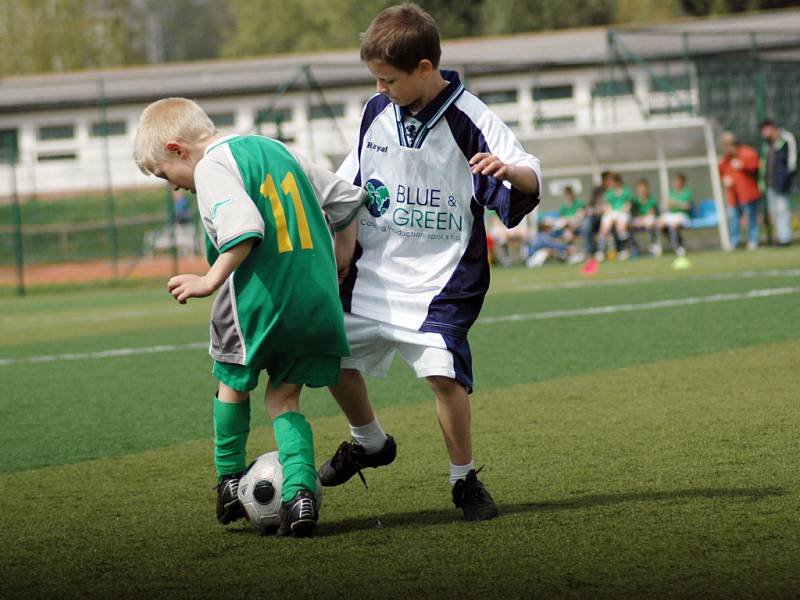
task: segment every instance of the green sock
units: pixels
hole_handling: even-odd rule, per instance
[[[220,401],[216,396],[213,402],[213,413],[215,441],[215,464],[218,477],[239,473],[246,468],[246,449],[250,425],[250,403],[249,398],[242,403],[229,403]]]
[[[295,412],[287,412],[277,417],[273,422],[275,438],[278,446],[279,458],[283,471],[282,501],[286,502],[290,501],[300,489],[306,489],[316,494],[317,478],[314,457],[313,435],[310,425],[302,414]]]

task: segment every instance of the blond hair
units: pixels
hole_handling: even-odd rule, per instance
[[[155,101],[145,108],[140,117],[134,144],[134,160],[141,171],[146,174],[151,174],[162,163],[170,158],[171,153],[165,149],[165,144],[170,141],[180,141],[193,144],[213,136],[216,132],[215,125],[202,108],[195,102],[186,98],[174,97]]]

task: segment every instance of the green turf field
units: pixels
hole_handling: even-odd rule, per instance
[[[603,265],[596,278],[582,278],[577,267],[548,266],[541,270],[496,269],[483,313],[471,334],[476,380],[473,415],[476,461],[502,512],[495,522],[463,524],[450,504],[446,457],[429,391],[397,362],[388,380],[368,382],[383,424],[398,439],[399,455],[393,467],[367,472],[369,491],[356,480],[326,492],[318,535],[310,540],[263,538],[242,524],[225,529],[215,522],[210,411],[214,386],[206,353],[208,300],[177,306],[159,284],[55,292],[37,289],[26,298],[0,297],[0,483],[0,532],[0,598],[173,598],[379,598],[798,598],[800,587],[800,249],[694,254],[692,270],[672,272],[669,257]],[[304,409],[313,419],[319,460],[328,456],[345,436],[346,425],[327,394],[319,390],[304,396]],[[271,428],[257,402],[250,454],[274,449]]]

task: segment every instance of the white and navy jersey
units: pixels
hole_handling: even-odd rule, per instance
[[[476,153],[487,152],[498,156],[505,163],[530,167],[542,184],[539,159],[526,152],[508,127],[474,95],[465,90],[455,72],[441,71],[450,84],[424,109],[413,116],[381,94],[370,99],[363,110],[358,143],[337,173],[367,190],[368,201],[358,214],[359,232],[353,268],[340,289],[345,311],[407,328],[464,337],[477,317],[490,282],[483,209],[493,209],[509,228],[519,223],[539,202],[538,195],[526,194],[497,179],[471,173],[469,161]]]

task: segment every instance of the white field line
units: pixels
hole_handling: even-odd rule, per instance
[[[190,350],[208,348],[208,342],[197,342],[188,344],[174,345],[163,345],[146,347],[113,349],[109,350],[92,352],[33,356],[17,358],[0,359],[0,366],[6,366],[20,364],[43,363],[61,361],[92,359],[147,354],[151,354],[184,350]]]
[[[788,277],[800,277],[800,269],[786,269],[782,270],[740,271],[717,273],[676,278],[662,277],[638,277],[618,278],[603,280],[596,280],[587,278],[549,284],[537,284],[501,285],[492,291],[499,293],[503,293],[523,291],[541,291],[565,289],[574,289],[586,287],[598,287],[630,284],[631,285],[662,282],[667,283],[675,281],[730,280],[761,278]]]
[[[532,320],[542,320],[569,317],[580,317],[646,310],[651,310],[701,304],[743,300],[800,293],[800,287],[786,287],[782,288],[763,289],[740,293],[717,294],[706,296],[700,296],[634,304],[624,304],[564,310],[558,310],[490,317],[486,317],[478,320],[476,325],[510,322],[516,322]]]
[[[720,294],[665,300],[645,303],[612,305],[577,309],[548,311],[481,318],[477,321],[476,325],[534,320],[602,315],[643,310],[651,310],[701,304],[753,299],[800,293],[800,287],[786,287],[782,288],[761,289],[740,293]],[[197,342],[179,345],[165,345],[135,348],[125,348],[83,353],[72,353],[0,359],[0,366],[104,358],[160,353],[187,350],[203,349],[208,347],[208,342]]]

